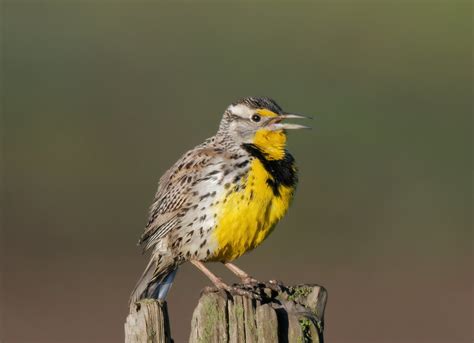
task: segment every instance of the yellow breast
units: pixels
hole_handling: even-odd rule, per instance
[[[217,224],[213,232],[213,237],[217,243],[217,248],[210,260],[217,261],[232,261],[248,251],[258,246],[266,238],[286,212],[293,196],[295,185],[279,184],[276,192],[274,187],[277,181],[269,172],[260,159],[253,159],[248,174],[243,182],[245,186],[240,189],[235,185],[231,186],[225,196],[221,198],[216,209],[217,215]],[[291,165],[291,169],[295,172],[295,168]]]

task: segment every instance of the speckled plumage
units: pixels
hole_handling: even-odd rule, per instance
[[[260,244],[287,210],[297,182],[296,170],[293,158],[285,149],[286,133],[277,127],[283,111],[273,100],[266,98],[244,98],[233,104],[225,111],[217,134],[183,155],[160,179],[158,189],[150,209],[150,217],[140,241],[145,250],[153,250],[150,262],[131,296],[131,302],[146,297],[163,298],[167,293],[179,265],[188,260],[228,262]],[[254,112],[268,123],[257,124],[250,119]]]

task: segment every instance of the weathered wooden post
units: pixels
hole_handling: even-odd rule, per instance
[[[137,303],[130,306],[130,311],[125,323],[125,343],[172,343],[169,320],[166,302],[162,302],[154,299],[144,299]]]
[[[211,288],[207,288],[202,292],[201,297],[194,311],[191,326],[189,343],[262,343],[273,342],[303,343],[307,342],[318,343],[323,343],[324,311],[327,299],[327,292],[323,287],[316,285],[300,285],[287,287],[276,282],[269,282],[250,285],[235,285],[237,291],[229,293]],[[125,325],[125,343],[151,342],[150,343],[172,342],[170,334],[168,317],[165,303],[145,299],[131,310]]]

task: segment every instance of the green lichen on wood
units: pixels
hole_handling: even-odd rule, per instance
[[[236,342],[249,342],[272,343],[280,340],[297,343],[320,343],[322,339],[322,321],[315,314],[315,307],[319,307],[319,312],[323,313],[326,296],[320,296],[319,291],[322,287],[313,285],[298,285],[289,287],[273,282],[264,284],[246,285],[239,286],[246,291],[251,291],[261,297],[257,299],[234,293],[215,292],[211,290],[203,294],[193,316],[192,332],[190,336],[190,342],[201,343]],[[322,299],[321,305],[318,300]]]
[[[313,290],[313,288],[312,287],[304,286],[298,286],[294,287],[289,287],[290,295],[288,296],[288,300],[292,301],[296,301],[300,298],[303,298],[308,296]]]
[[[156,337],[157,332],[152,328],[151,329],[148,333],[147,342],[154,342]]]
[[[301,329],[301,335],[298,339],[298,343],[312,343],[311,327],[312,323],[308,318],[300,318],[299,322]]]
[[[245,319],[246,323],[246,327],[249,331],[250,335],[253,337],[257,337],[257,329],[256,327],[255,318],[251,318],[247,316],[246,317]]]
[[[243,318],[244,314],[244,309],[242,305],[237,303],[234,303],[234,309],[236,316]]]
[[[218,310],[219,306],[218,302],[215,298],[207,297],[204,302],[203,307],[203,311],[206,315],[207,321],[206,319],[205,325],[203,329],[203,335],[200,339],[200,343],[207,343],[211,342],[211,340],[215,331],[216,327],[218,323],[224,320],[223,313]]]

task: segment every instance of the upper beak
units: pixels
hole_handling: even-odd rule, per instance
[[[285,119],[312,119],[311,117],[298,114],[294,114],[286,113],[274,118],[272,121],[273,122],[272,126],[273,126],[275,130],[288,129],[310,129],[311,127],[306,126],[298,124],[286,123],[282,123],[281,121]]]

